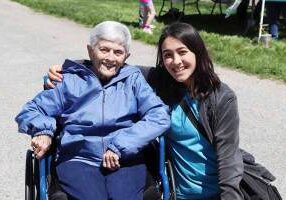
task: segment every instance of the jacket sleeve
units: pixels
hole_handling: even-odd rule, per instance
[[[43,134],[52,136],[56,130],[56,117],[59,116],[63,109],[63,99],[60,90],[62,83],[58,83],[55,89],[45,90],[41,92],[33,99],[24,105],[20,113],[16,116],[15,120],[18,124],[18,128],[19,132],[28,134],[33,137],[39,135],[43,135]]]
[[[242,156],[239,149],[239,119],[237,103],[237,99],[234,93],[230,91],[230,93],[221,98],[217,100],[216,121],[214,137],[215,147],[216,148],[218,164],[219,182],[221,193],[221,200],[242,200],[243,196],[240,190],[239,185],[242,178],[243,172],[243,165]]]
[[[124,158],[136,154],[152,140],[164,133],[170,126],[170,122],[169,109],[154,92],[146,81],[141,73],[138,73],[133,86],[133,90],[137,100],[137,106],[138,112],[140,119],[132,127],[121,129],[115,132],[115,136],[107,147],[116,153],[122,158]]]

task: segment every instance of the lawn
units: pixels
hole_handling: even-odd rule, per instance
[[[225,67],[235,68],[244,72],[257,75],[263,78],[268,78],[280,80],[286,82],[286,40],[272,41],[270,48],[266,48],[261,44],[257,43],[255,37],[257,34],[257,30],[253,29],[246,34],[241,34],[243,30],[236,17],[232,17],[228,19],[224,19],[224,17],[219,15],[219,9],[217,8],[214,15],[210,15],[212,4],[210,1],[202,0],[200,4],[201,15],[200,16],[193,5],[186,6],[185,16],[180,19],[185,22],[190,23],[198,29],[206,43],[208,48],[215,63]],[[158,17],[155,23],[156,27],[152,36],[144,33],[138,28],[138,1],[132,0],[38,0],[12,0],[33,8],[38,11],[62,17],[68,18],[91,27],[100,22],[107,20],[114,20],[122,22],[129,26],[134,39],[143,41],[147,43],[156,45],[161,30],[165,25],[174,21],[174,18],[166,14],[161,17]],[[161,4],[161,0],[154,0],[157,12],[159,12]],[[286,30],[282,28],[281,32],[285,39],[286,36]],[[181,4],[177,3],[176,7],[180,9]]]

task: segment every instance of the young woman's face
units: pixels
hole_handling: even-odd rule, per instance
[[[163,62],[166,69],[175,80],[186,84],[189,77],[194,73],[196,66],[196,58],[195,54],[188,49],[182,42],[175,38],[171,37],[167,37],[162,44],[161,48],[162,52]]]

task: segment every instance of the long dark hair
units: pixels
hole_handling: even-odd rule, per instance
[[[168,105],[176,103],[181,99],[183,94],[187,91],[193,98],[198,98],[198,99],[207,97],[209,93],[219,87],[220,83],[220,79],[219,78],[214,71],[213,64],[210,58],[207,50],[202,39],[196,29],[190,25],[186,23],[178,23],[178,22],[168,26],[163,30],[159,40],[158,45],[156,68],[151,74],[149,80],[152,85],[155,89],[157,93],[162,99]],[[180,83],[173,79],[166,69],[163,62],[162,49],[162,45],[164,41],[167,37],[171,37],[177,39],[187,46],[187,48],[195,54],[196,58],[196,67],[194,73],[189,77],[187,86]]]

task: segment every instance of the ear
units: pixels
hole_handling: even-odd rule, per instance
[[[87,48],[90,60],[93,60],[94,53],[92,48],[91,45],[87,45]]]

